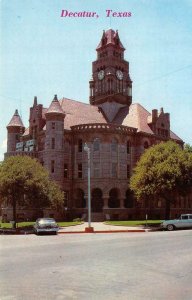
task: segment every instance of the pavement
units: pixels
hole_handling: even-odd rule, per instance
[[[86,222],[79,225],[75,225],[66,227],[60,227],[58,234],[65,234],[86,233],[110,233],[131,232],[145,232],[157,230],[157,228],[151,228],[143,226],[139,227],[140,226],[134,227],[122,226],[118,226],[106,224],[102,222],[91,222],[91,226],[89,228],[88,223],[89,222]],[[22,229],[18,230],[10,229],[6,229],[0,228],[0,234],[29,234],[34,233],[32,229]]]
[[[140,227],[135,227],[119,226],[109,225],[102,222],[92,222],[91,225],[91,229],[87,228],[89,227],[87,222],[84,223],[79,225],[78,225],[66,227],[61,227],[61,228],[58,233],[61,234],[67,234],[72,233],[70,234],[77,233],[106,233],[125,232],[146,232],[150,230],[148,228]]]

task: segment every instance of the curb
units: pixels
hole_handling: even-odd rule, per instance
[[[87,233],[85,234],[89,233],[87,234],[93,233],[91,234],[100,233],[133,233],[131,232],[136,233],[141,232],[141,233],[150,231],[148,230],[114,230],[112,231],[113,230],[98,231],[99,230],[91,232],[81,231],[74,231],[58,232],[58,234],[83,234]]]

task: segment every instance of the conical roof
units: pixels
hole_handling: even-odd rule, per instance
[[[103,47],[104,46],[108,45],[110,44],[115,45],[124,50],[126,49],[124,47],[120,40],[118,33],[118,31],[114,31],[113,29],[110,29],[106,31],[103,31],[103,34],[100,42],[96,49],[97,50]]]
[[[65,115],[64,111],[63,111],[59,102],[57,98],[57,95],[55,95],[53,100],[50,105],[46,113],[46,115],[49,114],[60,114]]]
[[[16,109],[14,114],[9,123],[7,126],[8,127],[21,127],[25,128],[24,127],[23,123],[20,117],[17,109]]]

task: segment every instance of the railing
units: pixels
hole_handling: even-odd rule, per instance
[[[83,124],[79,125],[71,126],[71,130],[74,132],[79,131],[90,131],[94,130],[101,131],[106,131],[110,132],[112,131],[118,133],[136,133],[137,131],[137,129],[132,127],[129,127],[121,125],[107,124],[103,123],[97,124],[99,123],[92,123],[88,124]]]

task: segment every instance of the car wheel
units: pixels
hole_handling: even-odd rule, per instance
[[[168,225],[167,226],[167,230],[169,231],[173,231],[175,229],[174,225],[170,224]]]

